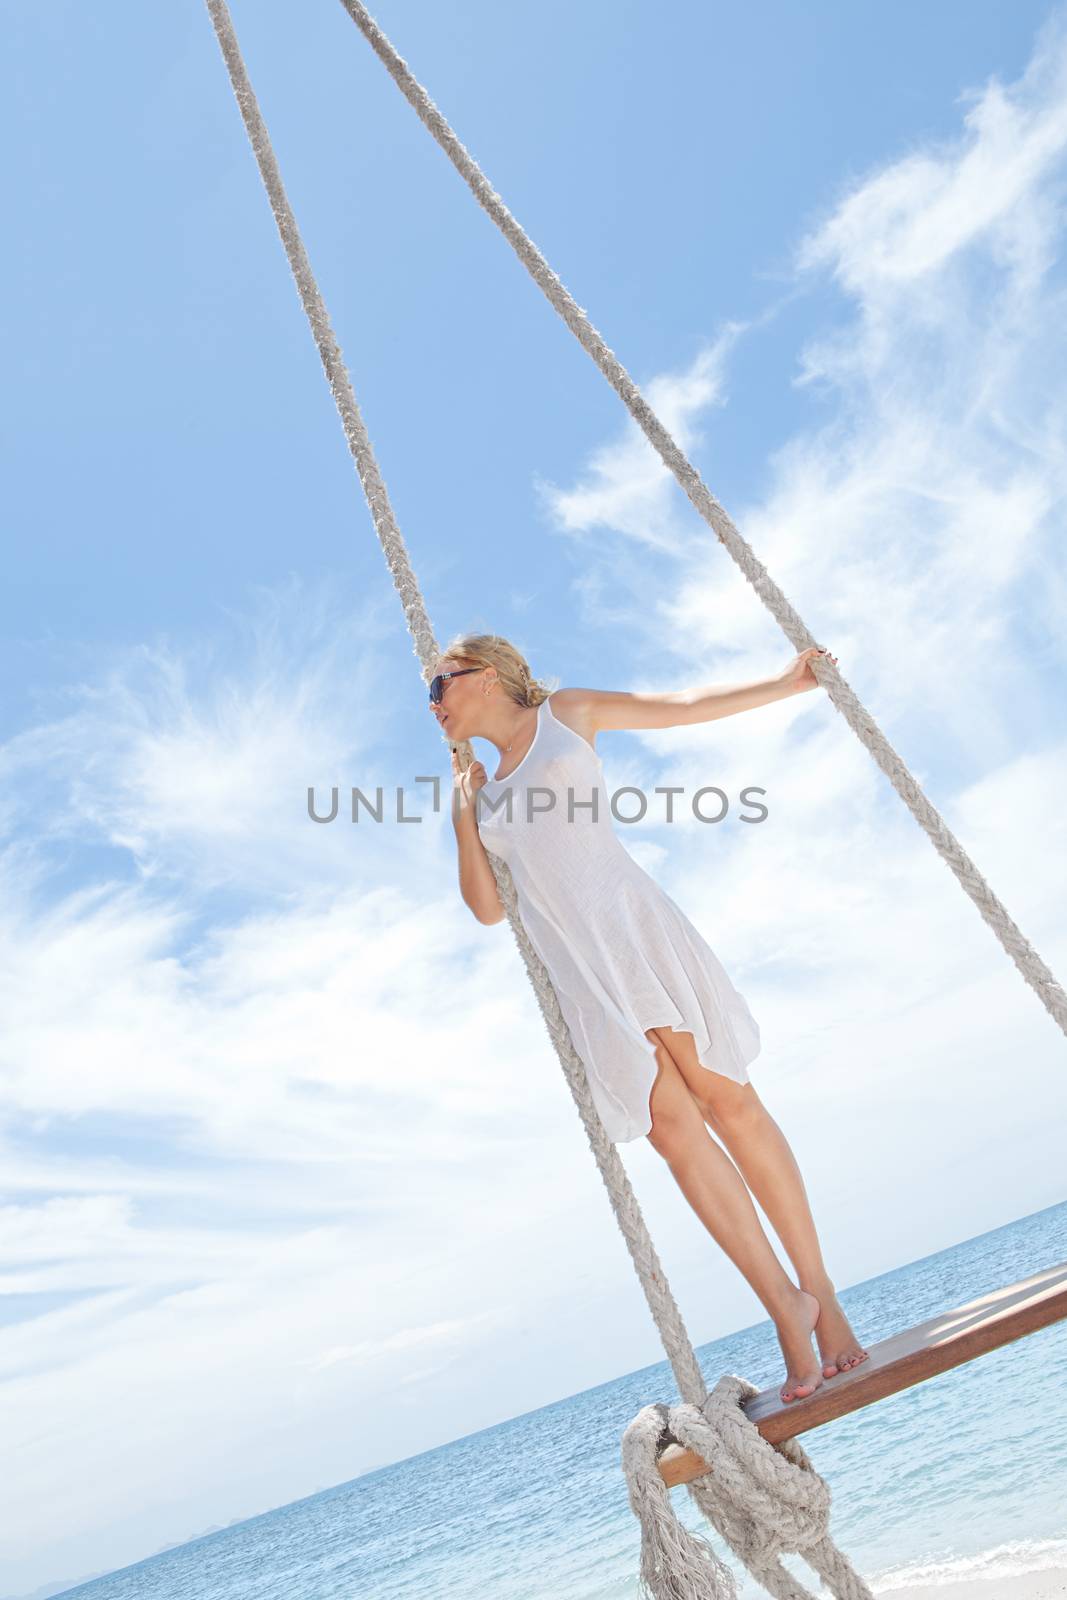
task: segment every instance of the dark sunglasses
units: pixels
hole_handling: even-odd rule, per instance
[[[442,701],[445,683],[452,678],[484,670],[484,668],[461,669],[436,675],[432,678],[429,687],[429,699],[432,704],[438,704]]]

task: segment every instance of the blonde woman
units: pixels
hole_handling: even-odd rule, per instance
[[[550,976],[607,1135],[615,1144],[646,1135],[703,1224],[747,1279],[774,1323],[788,1374],[779,1392],[784,1403],[811,1395],[824,1381],[866,1359],[835,1293],[822,1254],[801,1173],[786,1138],[750,1083],[746,1066],[760,1051],[760,1031],[744,999],[692,922],[626,849],[613,828],[595,737],[602,729],[651,729],[696,724],[750,709],[817,686],[809,658],[826,650],[805,650],[776,676],[735,686],[651,693],[549,687],[533,677],[524,657],[508,640],[493,634],[466,634],[453,639],[430,673],[430,707],[452,747],[453,805],[461,896],[479,922],[492,925],[505,917],[486,850],[508,861],[522,922]],[[498,750],[497,770],[491,778],[479,760],[460,770],[455,743],[482,736]],[[796,1284],[784,1270],[757,1216],[753,1194],[769,1218],[797,1273]]]

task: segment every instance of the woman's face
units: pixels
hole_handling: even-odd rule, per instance
[[[464,675],[446,681],[442,701],[437,704],[430,703],[430,709],[448,738],[454,742],[463,741],[479,731],[479,721],[486,704],[485,686],[488,678],[495,676],[491,671],[481,670],[465,671]],[[434,674],[468,669],[474,664],[452,657],[442,656],[433,667]]]

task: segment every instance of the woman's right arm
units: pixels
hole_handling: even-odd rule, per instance
[[[503,921],[507,914],[500,899],[492,869],[478,831],[475,808],[477,791],[486,781],[485,769],[480,762],[472,762],[465,772],[460,772],[457,754],[452,750],[452,766],[455,783],[452,808],[452,819],[457,841],[460,892],[465,902],[480,923],[490,925]]]

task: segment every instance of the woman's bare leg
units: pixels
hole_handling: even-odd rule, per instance
[[[822,1259],[821,1251],[804,1183],[793,1152],[781,1128],[752,1090],[756,1106],[717,1114],[710,1126],[730,1153],[750,1189],[770,1221],[796,1269],[800,1287],[815,1295],[822,1309],[815,1330],[826,1378],[852,1368],[866,1358],[867,1352],[855,1336]]]
[[[819,1310],[817,1299],[792,1283],[765,1234],[744,1181],[731,1159],[710,1135],[696,1103],[664,1043],[655,1040],[659,1071],[649,1099],[654,1124],[647,1138],[664,1158],[682,1191],[701,1221],[747,1280],[773,1320],[787,1368],[787,1380],[780,1391],[783,1401],[807,1396],[823,1382],[811,1344],[812,1329]]]
[[[662,1027],[646,1034],[666,1050],[702,1120],[715,1132],[772,1224],[797,1271],[800,1295],[808,1297],[797,1302],[807,1316],[812,1299],[817,1303],[815,1330],[822,1360],[822,1376],[828,1377],[857,1365],[868,1354],[855,1337],[824,1264],[812,1214],[800,1170],[785,1135],[760,1100],[752,1084],[740,1085],[699,1065],[692,1035]],[[784,1400],[795,1396],[789,1384],[782,1391]],[[800,1384],[798,1398],[811,1389]],[[779,1322],[770,1304],[767,1311]]]

